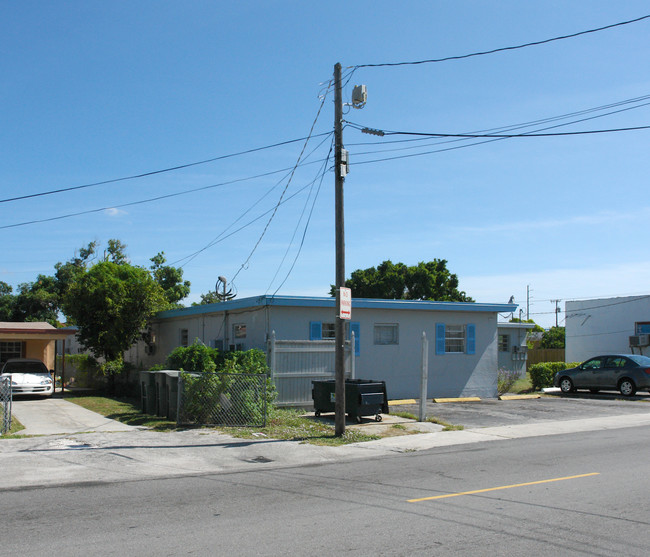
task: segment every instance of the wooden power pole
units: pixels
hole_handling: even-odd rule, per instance
[[[341,316],[341,305],[340,288],[345,286],[345,253],[344,230],[344,197],[343,193],[344,175],[342,155],[343,150],[342,131],[342,116],[343,108],[342,99],[341,64],[337,63],[334,68],[335,108],[334,136],[335,144],[335,205],[336,267],[336,282],[335,351],[335,436],[342,436],[345,431],[345,375],[344,364],[345,323]]]

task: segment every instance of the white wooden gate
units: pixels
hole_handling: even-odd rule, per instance
[[[283,406],[299,406],[308,407],[312,405],[312,381],[335,379],[335,347],[334,340],[276,340],[274,331],[267,343],[267,356],[272,378],[278,393],[276,404]],[[351,340],[345,342],[345,378],[355,378],[354,364],[354,334]]]

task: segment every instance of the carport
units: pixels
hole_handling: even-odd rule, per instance
[[[0,322],[0,364],[11,358],[31,358],[38,359],[44,362],[48,369],[54,370],[56,361],[56,341],[60,340],[62,344],[61,353],[65,353],[65,340],[76,332],[73,328],[56,328],[46,322]]]

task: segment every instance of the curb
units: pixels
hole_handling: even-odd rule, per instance
[[[528,394],[526,395],[502,395],[498,396],[499,400],[518,400],[537,399],[541,398],[541,395],[537,394]]]
[[[459,398],[433,398],[432,401],[436,403],[440,403],[461,402],[479,402],[481,401],[480,397],[461,397]]]

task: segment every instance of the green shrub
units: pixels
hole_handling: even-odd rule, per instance
[[[169,369],[201,372],[214,372],[217,367],[217,363],[220,359],[218,350],[206,346],[197,339],[192,345],[185,347],[178,347],[171,352],[167,358],[167,362]]]
[[[577,366],[579,362],[570,363],[560,362],[542,362],[530,366],[529,371],[533,390],[537,391],[543,388],[550,387],[552,386],[554,377],[557,372]]]
[[[202,373],[198,376],[183,372],[184,392],[184,419],[191,422],[200,423],[220,422],[234,424],[263,423],[263,405],[259,402],[265,400],[267,405],[271,405],[277,396],[275,386],[270,378],[269,370],[264,352],[257,349],[220,353],[215,349],[208,348],[199,341],[190,346],[176,348],[167,358],[168,368]],[[261,393],[258,379],[245,374],[266,375],[265,385]]]
[[[520,372],[513,370],[508,370],[503,368],[499,368],[497,372],[497,391],[499,395],[509,392],[509,391],[514,384],[520,377]]]

